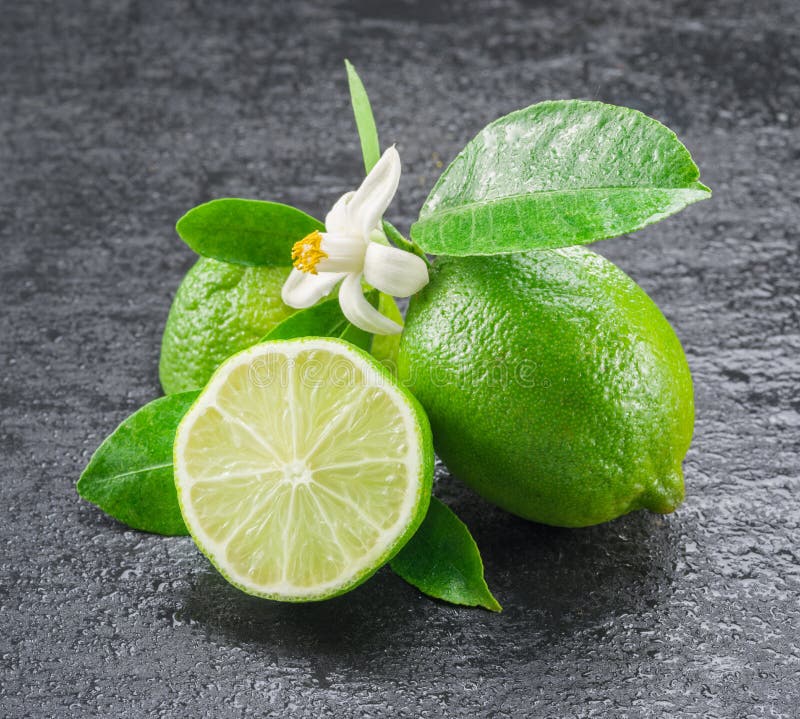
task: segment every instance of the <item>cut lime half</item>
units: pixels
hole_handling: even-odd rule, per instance
[[[182,515],[197,545],[229,582],[250,594],[283,601],[307,601],[331,598],[357,586],[393,557],[418,528],[428,508],[433,470],[433,450],[429,424],[421,407],[405,389],[396,384],[374,358],[342,340],[305,338],[258,344],[230,358],[218,369],[179,425],[174,446],[175,479]]]

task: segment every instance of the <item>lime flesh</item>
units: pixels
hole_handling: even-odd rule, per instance
[[[330,598],[356,587],[390,559],[414,533],[424,517],[429,502],[433,469],[432,441],[428,422],[418,403],[371,356],[339,340],[310,338],[259,344],[232,357],[219,368],[178,427],[174,451],[175,479],[183,518],[197,544],[228,581],[248,593],[276,600],[305,601]]]

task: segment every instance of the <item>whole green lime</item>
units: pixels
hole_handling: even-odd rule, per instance
[[[257,342],[278,323],[295,312],[282,302],[279,292],[291,268],[277,267],[246,267],[201,257],[182,280],[171,307],[163,335],[159,368],[161,386],[167,394],[202,388],[225,359]]]
[[[542,523],[572,528],[602,523],[641,507],[668,514],[682,502],[684,491],[681,463],[691,442],[694,414],[691,376],[680,342],[659,309],[636,283],[613,264],[583,247],[486,257],[438,258],[429,283],[411,302],[398,355],[399,375],[428,411],[437,451],[452,473],[490,501],[515,514]]]

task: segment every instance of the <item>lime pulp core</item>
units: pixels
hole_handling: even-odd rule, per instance
[[[230,358],[218,370],[180,424],[175,441],[175,479],[183,517],[198,546],[229,581],[246,592],[268,598],[295,601],[323,599],[343,593],[365,580],[397,552],[418,527],[428,507],[433,466],[432,442],[426,417],[414,399],[394,382],[372,357],[344,342],[330,339],[308,339],[261,343]]]

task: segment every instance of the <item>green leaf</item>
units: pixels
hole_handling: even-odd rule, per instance
[[[483,575],[483,566],[479,551],[465,524],[442,502],[433,497],[425,519],[415,534],[391,562],[391,568],[395,573],[427,595],[455,604],[470,606],[480,606],[493,611],[501,611],[501,607],[488,588]]]
[[[368,351],[371,345],[372,334],[354,326],[347,320],[343,314],[337,297],[332,297],[306,309],[298,311],[275,326],[261,341],[282,340],[308,336],[342,338],[363,349]],[[378,306],[378,291],[368,291],[366,296],[373,306]]]
[[[125,420],[98,448],[76,485],[79,495],[123,523],[133,528],[164,535],[183,535],[188,534],[181,515],[173,478],[173,441],[178,424],[198,395],[198,390],[170,395],[150,402]]]
[[[369,352],[371,347],[373,335],[370,333],[348,322],[347,321],[344,328],[338,336],[339,338],[356,346],[365,351]]]
[[[483,255],[583,244],[638,230],[711,195],[707,187],[698,182],[699,172],[688,151],[667,127],[635,110],[596,102],[571,100],[544,102],[510,114],[490,124],[471,141],[444,172],[429,195],[411,232],[412,239],[428,253],[451,255]]]
[[[292,264],[291,251],[293,244],[315,230],[321,231],[325,229],[322,223],[298,209],[278,203],[236,198],[223,198],[197,206],[184,215],[177,223],[176,229],[181,238],[198,254],[230,263],[251,266],[288,266]]]
[[[349,60],[345,60],[346,69],[352,105],[358,133],[360,138],[365,168],[367,175],[380,158],[380,145],[376,126],[370,103],[364,86],[354,67]]]
[[[291,339],[305,336],[338,337],[344,329],[347,321],[342,314],[337,297],[322,301],[309,308],[298,311],[278,324],[260,340],[260,342]]]
[[[397,377],[398,356],[402,333],[390,335],[374,335],[372,341],[370,352],[389,371],[392,376]],[[405,322],[403,317],[393,297],[384,293],[380,293],[377,310],[382,314],[401,325]]]
[[[389,240],[395,245],[400,248],[410,252],[415,252],[415,245],[404,237],[395,226],[383,219],[382,224],[384,232]]]

